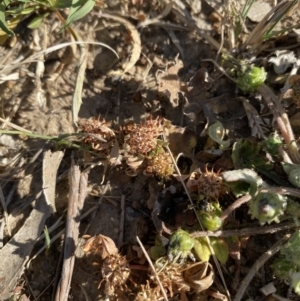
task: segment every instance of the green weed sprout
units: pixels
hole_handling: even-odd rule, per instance
[[[291,281],[291,285],[297,294],[300,296],[300,230],[297,230],[291,237],[285,245],[281,247],[280,256],[272,265],[275,275],[282,279],[287,279],[288,277]]]
[[[252,218],[257,218],[262,226],[266,223],[270,224],[272,221],[279,222],[279,217],[284,214],[284,210],[286,209],[287,203],[287,198],[279,194],[268,192],[264,193],[258,193],[249,203],[249,208],[250,206],[249,212]]]
[[[242,65],[241,72],[239,76],[237,78],[237,85],[240,90],[245,93],[255,92],[259,86],[263,84],[266,79],[267,75],[263,67],[250,66]]]
[[[200,220],[202,224],[207,230],[214,231],[220,229],[222,225],[222,221],[220,218],[221,214],[222,216],[222,211],[218,202],[213,202],[209,203],[206,209],[206,211],[200,209],[197,213]]]
[[[81,1],[75,0],[26,0],[18,1],[8,0],[6,1],[1,1],[0,8],[0,45],[3,45],[6,40],[9,36],[14,36],[14,30],[20,21],[21,21],[26,17],[30,20],[27,26],[30,28],[38,28],[46,17],[48,16],[50,12],[55,11],[58,15],[59,19],[64,22],[63,29],[67,28],[72,23],[86,16],[93,8],[95,4],[95,0],[85,0]],[[69,8],[69,15],[65,21],[59,13],[59,10]],[[42,14],[36,14],[40,9],[47,10]],[[28,18],[30,15],[33,17]]]
[[[181,229],[176,231],[171,235],[169,242],[168,253],[168,257],[170,261],[175,262],[179,259],[183,260],[188,256],[192,258],[194,261],[194,257],[191,250],[193,249],[195,243],[193,238],[191,237],[189,233]]]

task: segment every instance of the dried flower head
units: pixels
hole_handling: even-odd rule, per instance
[[[150,119],[145,121],[145,122],[138,125],[137,124],[133,124],[126,129],[130,132],[125,138],[125,142],[124,147],[127,152],[132,155],[147,155],[156,148],[158,142],[157,138],[163,131],[162,119],[159,118],[159,117],[153,120],[151,116]]]
[[[206,198],[206,199],[214,201],[218,201],[220,197],[221,197],[225,194],[227,190],[219,171],[215,173],[213,170],[209,171],[206,165],[206,169],[204,173],[196,171],[192,173],[187,183],[187,187],[193,192],[198,192],[199,197],[202,199]]]
[[[111,147],[115,138],[115,134],[114,131],[109,128],[104,120],[100,121],[100,118],[96,119],[95,118],[91,118],[80,124],[80,127],[82,131],[86,134],[83,140],[84,143],[89,144],[91,145],[94,150],[96,150],[100,151],[105,150]]]
[[[105,289],[104,291],[107,296],[113,296],[115,293],[116,289],[118,289],[126,286],[125,284],[130,274],[130,271],[128,263],[126,259],[126,257],[124,257],[119,254],[118,254],[107,256],[103,263],[101,271],[102,272],[103,280],[100,282],[105,281],[106,281],[105,285]],[[100,283],[99,287],[102,284]]]
[[[147,161],[147,167],[145,173],[150,174],[155,174],[162,178],[166,178],[173,174],[174,172],[174,165],[172,160],[170,154],[163,149],[164,148],[159,148],[157,152]]]
[[[182,271],[185,266],[184,264],[176,263],[165,265],[164,261],[167,258],[163,257],[162,258],[156,261],[155,266],[160,281],[163,287],[168,291],[171,298],[172,298],[174,294],[181,292],[191,291],[190,290],[190,286],[185,281],[182,274]],[[154,281],[153,282],[157,283],[156,279],[153,274],[150,279]],[[166,266],[162,269],[161,270],[161,266]]]
[[[146,285],[141,285],[141,291],[138,293],[137,294],[135,299],[133,300],[136,301],[147,301],[160,300],[161,296],[161,293],[159,289],[150,287],[149,281],[148,280]]]

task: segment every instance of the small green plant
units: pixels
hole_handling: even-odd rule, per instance
[[[283,280],[287,279],[291,279],[291,285],[294,289],[297,294],[300,295],[300,237],[300,230],[297,230],[290,238],[286,244],[282,246],[280,252],[280,256],[272,265],[275,275]]]
[[[287,204],[287,198],[279,194],[267,192],[265,193],[259,193],[249,202],[249,208],[250,206],[249,212],[252,218],[257,218],[262,226],[266,223],[270,224],[272,221],[279,223],[279,217],[284,214]]]
[[[266,79],[267,75],[267,74],[264,69],[265,68],[260,68],[252,65],[248,66],[246,65],[242,65],[241,72],[239,76],[237,78],[237,85],[240,90],[245,93],[255,92],[260,85],[263,84]]]
[[[26,25],[30,28],[38,28],[46,17],[53,11],[57,13],[60,20],[64,22],[62,29],[67,28],[72,23],[82,18],[92,10],[95,4],[95,0],[34,0],[36,1],[24,0],[20,1],[4,0],[0,5],[0,46],[4,43],[9,36],[14,36],[14,30],[20,21],[28,17],[29,23]],[[59,13],[60,9],[70,8],[68,18],[64,21],[62,17]]]
[[[211,231],[215,231],[221,228],[223,223],[220,217],[222,214],[222,210],[218,202],[211,202],[206,206],[205,210],[198,210],[197,213],[200,220],[202,224],[206,229]]]
[[[195,242],[188,232],[185,231],[180,229],[180,230],[175,231],[171,236],[169,241],[168,254],[169,261],[173,261],[175,262],[179,259],[183,260],[188,256],[194,260],[194,257],[192,253],[192,250],[194,246]]]
[[[168,252],[167,250],[168,257],[170,262],[175,262],[179,259],[183,262],[187,257],[191,258],[194,262],[197,258],[201,261],[209,261],[210,257],[212,253],[211,248],[219,261],[224,264],[227,260],[229,255],[229,250],[227,242],[223,238],[217,237],[210,237],[209,240],[212,248],[209,247],[207,239],[204,237],[193,238],[189,232],[180,229],[176,231],[171,235],[169,243]]]

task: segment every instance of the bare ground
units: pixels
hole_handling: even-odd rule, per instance
[[[182,171],[191,172],[193,168],[205,168],[206,164],[216,170],[228,170],[234,168],[230,159],[230,149],[219,156],[207,155],[202,151],[216,147],[204,132],[208,121],[210,125],[219,119],[226,128],[230,139],[251,138],[251,128],[235,84],[228,79],[210,62],[203,60],[216,58],[218,52],[197,31],[188,29],[185,19],[176,13],[180,11],[177,6],[166,16],[147,26],[137,27],[145,18],[150,20],[162,13],[165,5],[155,2],[132,1],[129,5],[112,3],[106,9],[108,14],[121,16],[137,28],[141,41],[141,55],[133,67],[124,74],[124,68],[132,55],[132,32],[115,19],[99,16],[97,9],[74,25],[74,30],[78,32],[83,40],[103,42],[115,50],[119,56],[119,61],[109,49],[95,45],[90,45],[82,95],[82,104],[78,114],[79,124],[90,118],[104,118],[108,125],[117,132],[130,120],[137,124],[151,117],[162,116],[173,124],[169,138],[170,148],[175,156],[183,151],[185,157],[178,162]],[[49,214],[46,224],[49,228],[62,216],[62,221],[50,235],[52,237],[64,229],[70,191],[68,175],[71,165],[72,152],[82,169],[95,165],[89,172],[87,194],[81,214],[88,212],[80,222],[79,240],[68,300],[107,300],[101,274],[102,260],[95,255],[85,253],[81,247],[87,239],[85,235],[94,236],[101,234],[114,240],[122,254],[127,256],[132,272],[126,294],[115,300],[135,300],[141,285],[146,285],[147,273],[147,264],[142,255],[135,250],[137,235],[146,247],[154,244],[156,230],[151,213],[155,202],[162,189],[172,186],[182,193],[182,186],[175,178],[163,179],[156,176],[140,173],[134,177],[127,175],[125,162],[114,167],[107,167],[104,161],[89,157],[80,152],[40,139],[28,138],[24,135],[12,136],[2,135],[1,185],[7,205],[7,218],[1,210],[2,225],[6,219],[7,225],[0,228],[3,245],[7,244],[22,227],[36,205],[37,196],[42,189],[54,184],[43,182],[43,155],[49,148],[53,151],[62,150],[64,155],[57,171],[55,200],[56,212]],[[2,124],[6,118],[12,123],[34,133],[49,136],[74,133],[78,130],[72,119],[72,95],[77,72],[79,57],[78,48],[71,46],[45,56],[45,72],[41,82],[46,101],[42,105],[38,102],[35,72],[36,63],[25,65],[17,81],[7,81],[1,84]],[[51,245],[49,252],[42,252],[23,268],[16,269],[10,293],[2,294],[4,300],[13,294],[15,300],[54,300],[61,272],[64,237],[62,233]],[[230,258],[222,268],[230,293],[234,297],[241,281],[258,258],[272,246],[282,235],[278,234],[251,235],[242,251],[240,264]],[[19,32],[15,46],[4,45],[1,50],[3,59],[11,61],[24,53],[33,52],[34,37],[38,36],[45,43],[44,48],[70,39],[68,33],[59,33],[60,27],[50,28],[57,21],[52,15],[39,29]],[[299,299],[284,282],[275,278],[270,267],[272,260],[258,270],[243,299],[266,300],[266,298],[258,289],[273,281],[279,296],[295,300]],[[194,5],[186,6],[201,32],[209,35],[220,41],[220,25],[212,14],[215,10],[203,0],[201,12]],[[278,40],[271,41],[269,47],[275,50],[263,52],[265,56],[272,54],[279,47],[286,48],[296,41],[296,37],[291,34]],[[238,223],[259,226],[247,216],[247,208],[241,207],[236,213],[235,219]],[[299,109],[292,103],[287,109],[296,134],[299,129],[297,118]],[[216,279],[210,291],[218,291],[226,295],[220,276],[216,271]],[[272,118],[262,110],[257,98],[249,96],[250,103],[271,122]],[[210,297],[204,294],[187,294],[188,300],[199,300],[218,299],[215,295]],[[182,216],[176,208],[173,216],[165,219],[176,219],[175,224],[179,224],[189,216]],[[32,258],[44,244],[44,240],[39,240],[28,255]],[[209,75],[209,81],[203,80],[203,73],[198,77],[193,76],[204,67]],[[233,200],[228,197],[221,206],[226,209]],[[270,82],[278,94],[282,85]],[[164,80],[159,80],[159,73],[168,70]],[[285,22],[298,22],[298,14]],[[266,127],[266,135],[273,129],[269,122]],[[178,294],[168,300],[183,300]],[[120,223],[124,215],[124,224]],[[287,182],[286,176],[280,175]],[[121,200],[125,203],[122,209]],[[18,251],[22,254],[20,245]]]

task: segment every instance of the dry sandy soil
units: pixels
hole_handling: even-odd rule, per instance
[[[165,1],[127,1],[106,1],[85,17],[71,25],[81,40],[105,43],[116,52],[119,58],[109,49],[95,44],[87,46],[88,52],[84,74],[81,106],[77,114],[72,103],[81,58],[79,45],[68,46],[43,56],[45,70],[43,76],[38,76],[37,61],[14,68],[18,78],[14,80],[4,79],[0,85],[2,130],[23,130],[23,135],[2,134],[0,139],[2,206],[0,212],[1,221],[0,278],[0,300],[156,300],[164,300],[161,294],[151,295],[146,285],[155,286],[150,280],[148,264],[136,240],[137,235],[147,249],[153,246],[158,229],[155,205],[164,197],[163,190],[176,189],[176,196],[158,215],[170,232],[183,225],[194,226],[195,219],[180,181],[175,176],[161,177],[154,172],[137,171],[130,175],[122,143],[128,127],[161,117],[170,121],[166,137],[173,155],[183,154],[177,162],[182,174],[188,175],[196,169],[222,171],[235,169],[231,158],[232,144],[242,138],[262,142],[277,126],[270,112],[255,93],[242,93],[211,60],[221,61],[217,48],[210,43],[209,36],[220,43],[222,39],[222,21],[226,22],[224,45],[230,51],[227,32],[231,21],[222,19],[225,5],[222,1],[174,1],[172,5]],[[7,41],[1,48],[1,65],[8,66],[22,55],[26,58],[42,49],[71,40],[69,31],[60,32],[61,26],[55,14],[51,14],[37,30],[26,29],[26,20],[17,29],[16,39]],[[231,298],[234,299],[242,281],[258,258],[291,229],[271,234],[247,235],[240,239],[239,259],[233,255],[221,266]],[[48,140],[49,137],[80,132],[90,118],[106,121],[105,125],[113,130],[119,140],[119,164],[113,164],[111,150],[89,152]],[[126,256],[130,273],[129,279],[111,294],[103,280],[103,259],[97,250],[90,250],[86,245],[88,238],[100,235],[109,237],[115,242],[121,255]],[[284,76],[290,72],[291,66],[279,77],[268,60],[276,51],[289,49],[298,57],[299,36],[291,29],[287,34],[267,42],[251,55],[256,56],[258,65],[265,67],[268,72],[268,83],[278,96],[284,84]],[[287,283],[275,277],[271,268],[272,258],[256,272],[242,299],[266,300],[260,289],[272,281],[282,298],[300,300]],[[57,297],[61,281],[62,265],[72,257],[66,258],[63,251],[66,247],[65,230],[72,210],[78,210],[76,223],[80,221],[74,268],[69,270],[70,288],[67,298]],[[195,293],[194,287],[182,294],[179,289],[172,294],[166,284],[169,300],[203,300],[228,299],[223,281],[212,259],[215,277],[212,286],[202,293]],[[88,174],[84,203],[80,209],[69,203],[74,202],[74,190],[79,180],[67,180],[76,174],[74,167],[80,166],[81,175]],[[250,219],[247,205],[242,205],[228,220],[236,229],[259,226],[259,222]],[[225,150],[219,151],[219,145],[208,136],[207,128],[219,120],[226,129],[226,140],[231,139],[230,146]],[[285,104],[295,135],[299,138],[299,108],[290,98]],[[242,97],[244,97],[263,121],[256,133]],[[54,238],[49,250],[38,253],[45,244],[44,238],[39,238],[45,225],[50,229],[50,238]],[[270,185],[291,185],[280,165],[274,170],[282,181],[278,183],[266,177]],[[281,22],[282,28],[300,23],[298,11]],[[234,195],[227,194],[220,204],[224,211],[234,201]],[[80,145],[84,144],[84,136],[73,136],[70,142]],[[257,23],[248,19],[245,24],[250,32]],[[250,52],[247,48],[238,55],[249,59]],[[239,37],[237,44],[242,45],[247,33]],[[39,137],[27,136],[25,130],[39,135]],[[126,269],[121,271],[121,278],[127,275]],[[74,115],[79,117],[74,126]],[[277,1],[270,1],[270,7]],[[49,189],[49,195],[42,192]],[[257,17],[258,11],[251,14]]]

